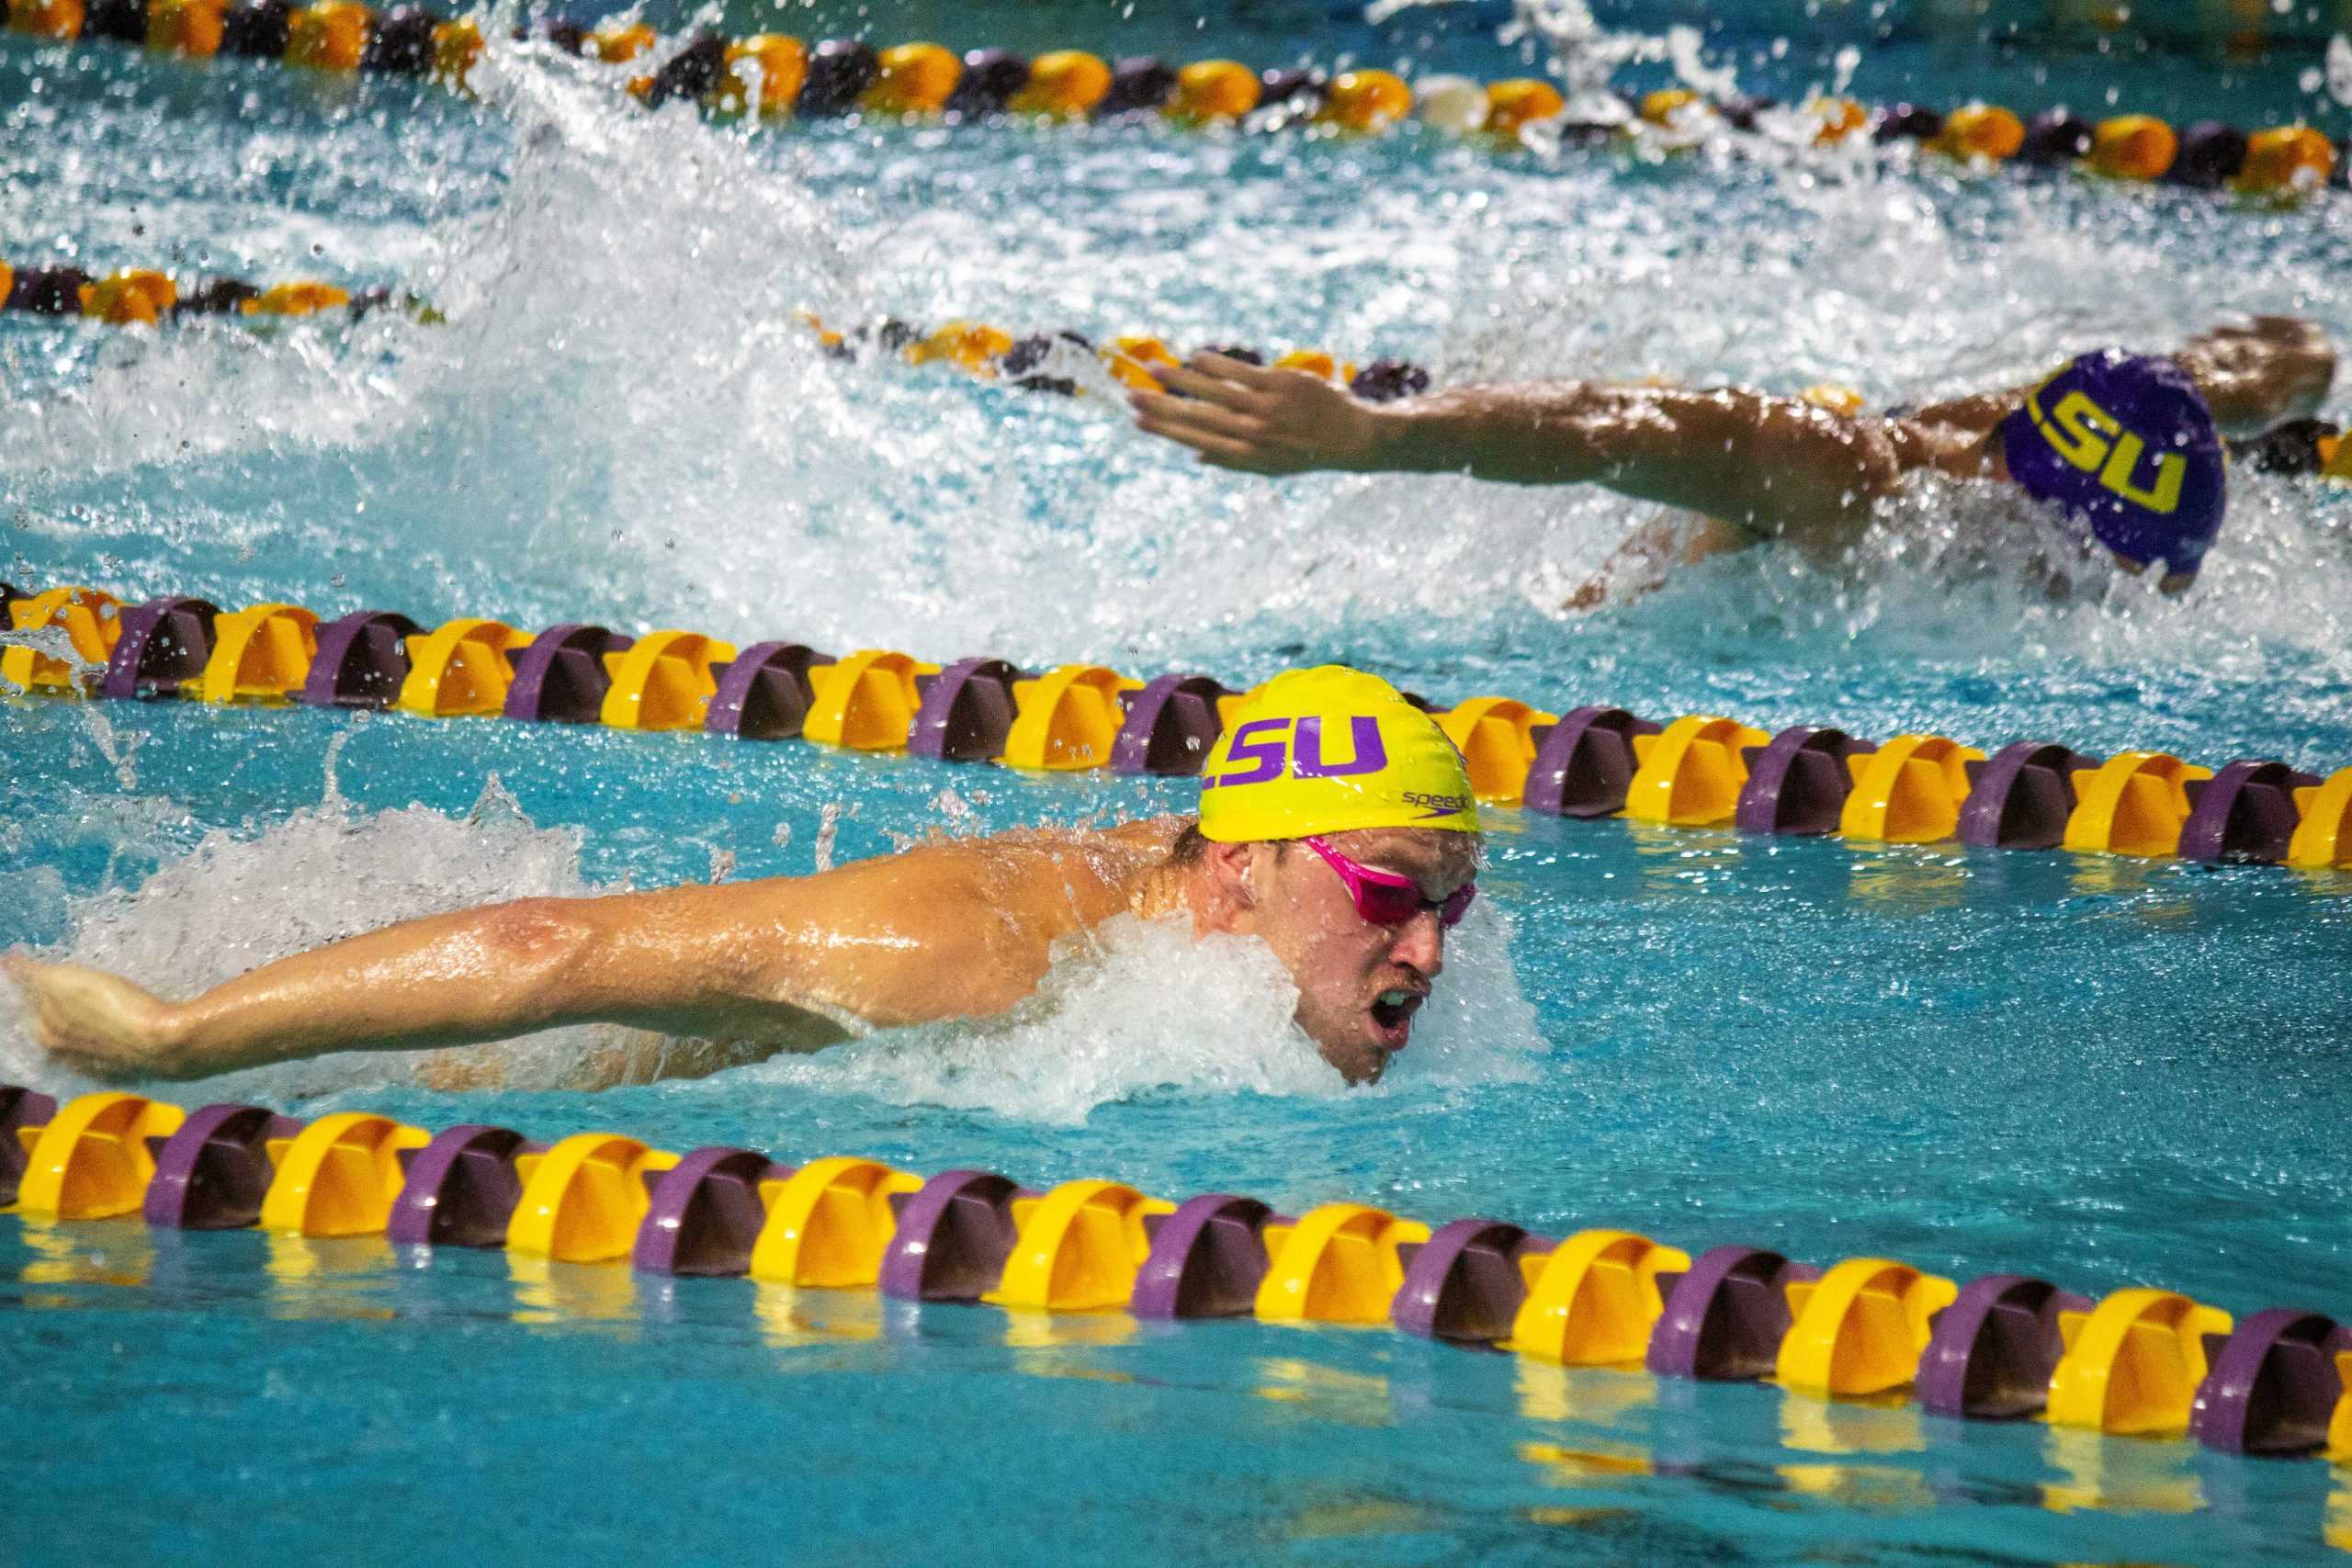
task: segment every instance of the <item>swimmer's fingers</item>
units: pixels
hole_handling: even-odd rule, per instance
[[[1138,392],[1131,400],[1142,425],[1157,434],[1174,436],[1179,430],[1201,431],[1245,442],[1261,441],[1266,432],[1265,423],[1257,414],[1204,401],[1185,400],[1168,395]]]
[[[1277,392],[1303,381],[1315,381],[1315,377],[1295,369],[1274,369],[1218,353],[1213,348],[1203,348],[1189,361],[1192,368],[1258,392]]]
[[[1197,400],[1243,413],[1262,413],[1266,400],[1264,394],[1232,378],[1182,367],[1159,367],[1153,371],[1158,379],[1171,391]],[[1222,356],[1196,355],[1196,359]]]
[[[1204,463],[1231,469],[1269,474],[1295,472],[1299,465],[1271,457],[1266,442],[1216,429],[1195,415],[1213,413],[1230,421],[1243,418],[1221,410],[1210,410],[1164,395],[1140,394],[1136,399],[1138,428],[1192,449]]]
[[[1203,460],[1221,467],[1257,469],[1261,460],[1261,450],[1256,444],[1190,426],[1165,425],[1146,418],[1138,422],[1141,428],[1193,450]]]

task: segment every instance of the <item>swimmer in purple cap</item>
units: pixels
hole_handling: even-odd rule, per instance
[[[2008,478],[2036,498],[2055,504],[2133,570],[2160,562],[2165,581],[2187,587],[2220,530],[2225,507],[2226,457],[2208,404],[2187,372],[2173,361],[2109,350],[2077,356],[2028,394],[1996,427],[1999,455]]]
[[[2313,412],[2333,385],[2335,352],[2315,324],[2287,317],[2260,317],[2202,335],[2163,359],[2113,351],[2080,355],[2039,384],[1871,416],[1739,389],[1703,389],[1561,381],[1462,387],[1387,404],[1370,403],[1310,375],[1262,368],[1209,352],[1158,374],[1164,389],[1131,396],[1138,427],[1193,449],[1206,464],[1272,476],[1322,470],[1452,473],[1517,483],[1591,483],[1677,510],[1635,532],[1567,606],[1581,609],[1655,585],[1667,569],[1771,539],[1832,560],[1860,538],[1876,503],[1917,471],[2011,481],[2063,512],[2069,528],[2106,547],[2131,571],[2159,566],[2163,589],[2177,592],[2191,583],[2223,521],[2223,436],[2242,439]]]

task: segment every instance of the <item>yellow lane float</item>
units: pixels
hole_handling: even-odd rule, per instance
[[[2109,178],[2150,181],[2162,177],[2171,167],[2179,151],[2178,136],[2167,123],[2153,115],[2132,114],[2106,118],[2094,127],[2088,167]]]
[[[809,667],[806,674],[813,694],[802,733],[807,739],[855,750],[902,750],[922,700],[918,679],[938,673],[940,668],[892,650],[863,649],[829,665]]]
[[[144,46],[149,51],[178,54],[192,58],[210,58],[219,52],[225,30],[226,0],[149,0],[146,14]]]
[[[1924,1273],[1907,1265],[1883,1258],[1862,1258],[1842,1261],[1816,1280],[1793,1280],[1787,1286],[1794,1320],[1780,1348],[1775,1380],[1786,1388],[1824,1397],[1870,1395],[1908,1386],[1928,1343],[1934,1315],[1958,1298],[1954,1280]]]
[[[1523,78],[1495,82],[1486,88],[1482,129],[1496,137],[1517,140],[1528,125],[1559,117],[1566,109],[1566,99],[1548,81]]]
[[[2089,1314],[2064,1313],[2059,1320],[2067,1348],[2052,1377],[2047,1416],[2052,1425],[2083,1427],[2120,1435],[2177,1436],[2188,1428],[2191,1403],[2209,1369],[2211,1356],[2233,1327],[2231,1314],[2172,1292],[2134,1287],[2111,1293]]]
[[[2067,823],[2063,847],[2070,851],[2154,857],[2174,855],[2195,803],[2189,785],[2211,779],[2213,772],[2157,750],[2119,752],[2095,772],[2075,773],[2077,804]]]
[[[724,112],[745,113],[749,106],[750,80],[755,73],[759,84],[757,111],[764,116],[790,115],[806,78],[808,53],[801,39],[786,35],[758,33],[728,45],[722,75],[716,96],[718,107]]]
[[[531,636],[498,620],[461,616],[446,622],[432,631],[405,639],[410,666],[393,706],[400,711],[433,717],[500,714],[514,677],[513,655],[531,643]]]
[[[355,73],[360,68],[373,16],[367,6],[343,0],[328,0],[324,3],[296,9],[288,17],[288,36],[283,58],[288,65],[338,73]]]
[[[1501,1348],[1570,1366],[1635,1366],[1641,1362],[1663,1307],[1661,1275],[1677,1275],[1691,1266],[1688,1253],[1623,1230],[1589,1229],[1572,1235],[1549,1253],[1522,1258],[1531,1289]]]
[[[1065,50],[1040,54],[1033,61],[1027,83],[1007,101],[1012,113],[1066,118],[1080,118],[1091,112],[1109,93],[1114,74],[1105,61],[1086,51]]]
[[[1413,105],[1412,92],[1403,80],[1391,73],[1376,70],[1344,72],[1330,81],[1317,119],[1352,131],[1366,133],[1378,132],[1409,115]]]
[[[2297,789],[2294,794],[2301,818],[2288,852],[2287,863],[2307,870],[2352,869],[2352,766],[2339,770],[2319,785]]]
[[[301,691],[317,651],[318,615],[302,606],[273,603],[220,615],[214,620],[215,644],[195,689],[198,700],[215,705],[243,700],[283,701]]]
[[[121,636],[120,602],[103,591],[78,586],[55,588],[31,597],[14,600],[6,605],[8,625],[17,633],[61,630],[76,659],[85,667],[105,667]],[[25,693],[39,690],[80,695],[85,687],[74,662],[31,647],[14,644],[0,648],[0,682]]]
[[[1210,60],[1187,63],[1178,71],[1175,89],[1163,109],[1170,118],[1195,124],[1210,124],[1240,119],[1257,107],[1263,91],[1258,73],[1232,60]]]
[[[649,731],[700,728],[718,682],[712,666],[732,661],[738,651],[732,645],[682,630],[661,630],[641,636],[626,650],[603,656],[612,679],[602,704],[601,723],[611,728]]]
[[[1113,1180],[1079,1180],[1063,1183],[1043,1197],[1016,1197],[1011,1205],[1018,1235],[998,1287],[979,1299],[1003,1306],[1059,1311],[1093,1311],[1125,1307],[1134,1290],[1136,1273],[1151,1249],[1148,1220],[1174,1213],[1176,1205]]]
[[[1849,839],[1906,843],[1938,842],[1954,835],[1971,784],[1967,763],[1984,761],[1986,753],[1942,737],[1913,734],[1895,737],[1874,752],[1853,755],[1848,762],[1856,781],[1842,807],[1838,831]]]
[[[763,1184],[768,1213],[750,1259],[750,1277],[799,1286],[831,1288],[866,1287],[876,1282],[882,1256],[895,1230],[896,1202],[922,1189],[924,1179],[869,1159],[835,1156],[809,1162],[783,1181]]]
[[[343,1112],[322,1117],[289,1139],[270,1139],[266,1146],[277,1171],[263,1202],[258,1223],[265,1231],[318,1237],[381,1235],[405,1179],[401,1154],[424,1147],[432,1139],[427,1131],[368,1112]]]
[[[679,1156],[618,1134],[584,1133],[564,1139],[543,1153],[517,1153],[514,1161],[526,1184],[508,1227],[507,1251],[567,1262],[595,1262],[628,1256],[650,1202],[649,1179],[677,1165]]]
[[[933,114],[943,109],[961,76],[962,63],[954,53],[933,42],[916,42],[886,48],[877,56],[878,70],[876,81],[860,98],[859,107],[867,113],[905,116]]]
[[[1979,160],[1998,164],[2014,156],[2024,147],[2025,126],[2015,113],[2002,107],[1973,103],[1954,110],[1947,117],[1942,130],[1926,143],[1931,149],[1961,162]]]
[[[1317,1207],[1294,1223],[1269,1222],[1262,1229],[1271,1264],[1256,1297],[1256,1314],[1261,1320],[1376,1325],[1387,1322],[1391,1302],[1404,1282],[1405,1262],[1399,1249],[1429,1241],[1430,1226],[1368,1205],[1337,1202]]]
[[[1536,729],[1556,723],[1559,716],[1541,711],[1511,698],[1490,696],[1467,699],[1439,717],[1442,729],[1464,756],[1474,792],[1480,800],[1516,805],[1524,798],[1526,779],[1537,751]]]
[[[1635,735],[1631,743],[1640,764],[1628,789],[1624,814],[1633,819],[1678,826],[1711,826],[1732,821],[1748,773],[1748,749],[1765,747],[1770,739],[1762,731],[1718,716],[1690,715],[1676,718],[1660,735]]]
[[[98,1220],[139,1212],[155,1171],[155,1150],[186,1119],[180,1107],[128,1093],[100,1092],[80,1096],[62,1106],[44,1126],[15,1129],[28,1156],[15,1203],[20,1212],[63,1220]]]
[[[1007,732],[1002,761],[1016,767],[1057,771],[1094,769],[1107,765],[1125,716],[1122,696],[1143,689],[1144,684],[1099,665],[1061,665],[1040,678],[1012,682],[1017,714]]]
[[[85,317],[115,324],[156,324],[178,301],[177,287],[167,275],[153,270],[134,269],[117,273],[80,286],[77,296],[81,313]]]

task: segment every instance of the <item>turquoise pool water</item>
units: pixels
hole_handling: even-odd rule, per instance
[[[2178,604],[2120,581],[2055,604],[1967,544],[2023,522],[1997,497],[1922,489],[1841,568],[1735,558],[1584,617],[1556,607],[1643,513],[1606,498],[1430,480],[1208,478],[1134,438],[1108,408],[814,357],[794,308],[1410,355],[1448,381],[1540,372],[1853,384],[1876,402],[2025,379],[2076,347],[2173,342],[2229,308],[2315,313],[2345,340],[2346,205],[2253,214],[2195,197],[1833,163],[1495,156],[1410,133],[1371,144],[1099,131],[965,134],[848,127],[745,137],[683,117],[614,117],[602,89],[543,61],[492,62],[484,103],[5,41],[6,254],[411,286],[450,320],[130,333],[0,317],[0,578],[216,598],[621,625],[1254,678],[1310,659],[1359,659],[1445,700],[1480,693],[1962,737],[2352,763],[2352,514],[2341,491],[2243,474],[2208,578]],[[2346,1472],[1605,1372],[1566,1372],[1372,1332],[1053,1318],[382,1247],[0,1220],[0,1319],[23,1417],[12,1559],[271,1553],[1070,1562],[1165,1554],[1308,1562],[2325,1562],[2352,1540]],[[1624,1224],[1691,1248],[1738,1240],[1818,1260],[1881,1252],[1945,1274],[2036,1271],[2082,1292],[2161,1283],[2229,1308],[2352,1309],[2352,1164],[2344,1150],[2352,879],[2278,870],[1748,839],[1498,813],[1487,885],[1415,1046],[1378,1090],[1342,1093],[1283,1025],[1289,1001],[1253,955],[1120,932],[1005,1025],[887,1034],[814,1057],[591,1096],[549,1088],[592,1031],[500,1049],[507,1091],[435,1094],[401,1057],[342,1058],[170,1089],[169,1096],[574,1131],[1001,1169],[1034,1184],[1103,1174],[1170,1196],[1225,1188],[1297,1208],[1354,1197],[1434,1222],[1484,1213],[1548,1232]],[[377,921],[498,896],[807,870],[923,834],[1183,808],[1185,787],[553,727],[0,698],[0,939],[118,965],[169,991]],[[1905,36],[1862,64],[1961,93],[2018,62]],[[2189,65],[2060,58],[2057,85],[2177,82]],[[1742,73],[1776,91],[1830,77],[1829,39],[1806,32],[1787,63]],[[85,1088],[42,1064],[0,1009],[0,1079]],[[2230,85],[2264,103],[2305,102],[2284,59]],[[1449,21],[1445,62],[1502,71],[1498,46]],[[1132,47],[1091,13],[1053,13],[1065,39]]]

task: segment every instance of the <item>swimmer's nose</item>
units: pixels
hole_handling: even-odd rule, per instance
[[[1435,911],[1424,908],[1397,929],[1391,946],[1391,956],[1397,963],[1414,969],[1432,980],[1442,971],[1443,964],[1444,929]]]

